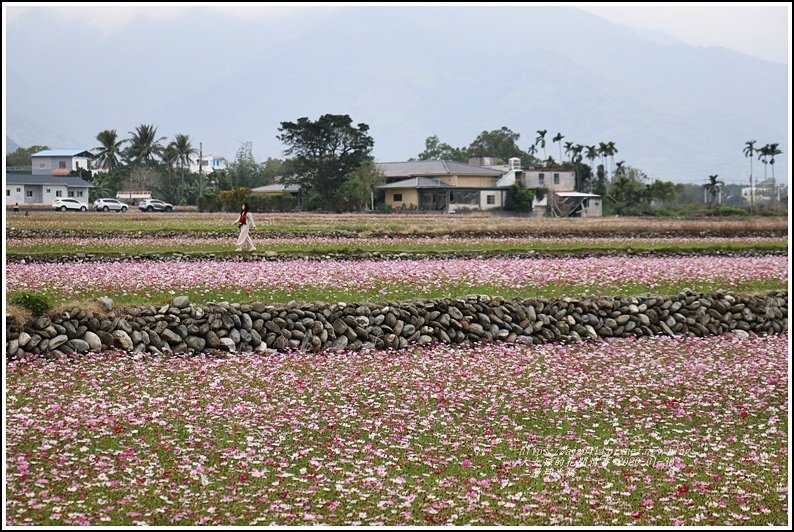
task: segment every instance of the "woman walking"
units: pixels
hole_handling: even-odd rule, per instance
[[[255,251],[256,249],[249,234],[249,226],[255,228],[256,226],[248,207],[247,203],[243,202],[241,205],[241,210],[240,215],[236,223],[240,228],[240,234],[236,244],[236,251],[242,251],[242,246],[246,244],[248,245],[250,251]]]

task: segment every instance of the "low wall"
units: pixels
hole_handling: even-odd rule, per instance
[[[170,305],[114,309],[110,303],[103,312],[77,308],[36,320],[23,326],[6,317],[7,358],[19,357],[26,353],[42,353],[56,356],[115,348],[135,353],[184,353],[214,350],[253,352],[295,349],[314,351],[329,348],[356,350],[366,347],[399,349],[415,344],[497,341],[533,344],[560,341],[596,340],[601,338],[661,335],[714,335],[734,331],[759,334],[787,332],[788,292],[779,291],[758,295],[747,295],[728,293],[701,294],[685,291],[674,297],[612,297],[537,299],[506,299],[486,296],[401,302],[388,304],[322,303],[270,306],[260,303],[191,305],[185,296],[177,297]]]

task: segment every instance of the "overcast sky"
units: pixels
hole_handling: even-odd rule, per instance
[[[576,6],[614,22],[640,29],[661,32],[692,45],[716,45],[787,65],[790,45],[790,3],[712,3],[697,5],[664,4],[644,5],[618,4],[605,2],[596,4],[563,3]],[[184,7],[155,3],[155,5],[128,7],[115,6],[111,9],[97,9],[97,3],[86,6],[53,6],[68,20],[80,21],[106,34],[126,25],[136,17],[142,16],[157,20],[179,17]],[[230,4],[215,4],[213,9],[231,16],[272,18],[294,16],[307,8],[268,3],[255,8],[249,5]],[[29,6],[12,3],[4,3],[4,10],[8,5],[7,21],[13,22]],[[335,3],[323,3],[324,9],[333,10],[347,8]]]
[[[790,3],[710,4],[704,5],[655,5],[651,6],[601,5],[579,5],[580,8],[617,23],[627,25],[640,30],[645,29],[660,31],[692,45],[716,45],[784,64],[789,64],[788,56],[790,48]]]

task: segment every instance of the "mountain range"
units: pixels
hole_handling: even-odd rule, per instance
[[[116,128],[123,137],[141,123],[155,124],[162,136],[186,133],[208,153],[232,158],[242,142],[252,141],[257,159],[282,156],[283,147],[276,138],[280,122],[330,113],[350,115],[354,121],[368,123],[375,142],[373,154],[380,161],[406,160],[424,150],[424,140],[433,134],[452,146],[467,146],[480,132],[506,126],[522,135],[518,143],[525,149],[535,140],[537,130],[547,129],[547,155],[560,156],[550,138],[560,131],[567,141],[584,144],[614,141],[620,153],[615,157],[657,179],[701,183],[712,173],[731,183],[745,182],[750,163],[742,154],[745,140],[754,139],[761,145],[776,141],[783,152],[774,168],[780,180],[787,177],[789,114],[787,66],[718,47],[697,47],[624,27],[573,7],[479,7],[362,7],[303,11],[290,17],[243,19],[199,9],[186,10],[183,17],[165,20],[137,19],[114,31],[100,32],[75,20],[67,24],[56,12],[43,8],[30,9],[7,27],[6,147],[42,144],[62,148],[94,148],[98,131]],[[761,163],[755,163],[755,175],[763,172]]]

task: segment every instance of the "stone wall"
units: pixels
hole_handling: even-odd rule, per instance
[[[533,344],[560,341],[597,340],[601,338],[660,335],[713,335],[736,331],[759,334],[775,334],[787,331],[788,292],[780,291],[757,295],[727,293],[701,294],[685,291],[674,297],[615,297],[532,299],[508,299],[484,296],[380,304],[322,303],[271,306],[260,303],[191,305],[187,297],[179,296],[170,304],[159,307],[114,308],[111,301],[101,298],[105,308],[102,312],[77,308],[21,325],[10,318],[6,318],[7,358],[19,357],[26,353],[42,353],[55,356],[116,348],[136,353],[185,353],[212,350],[255,352],[295,349],[314,351],[327,348],[357,350],[363,347],[400,349],[415,344],[497,341]]]

